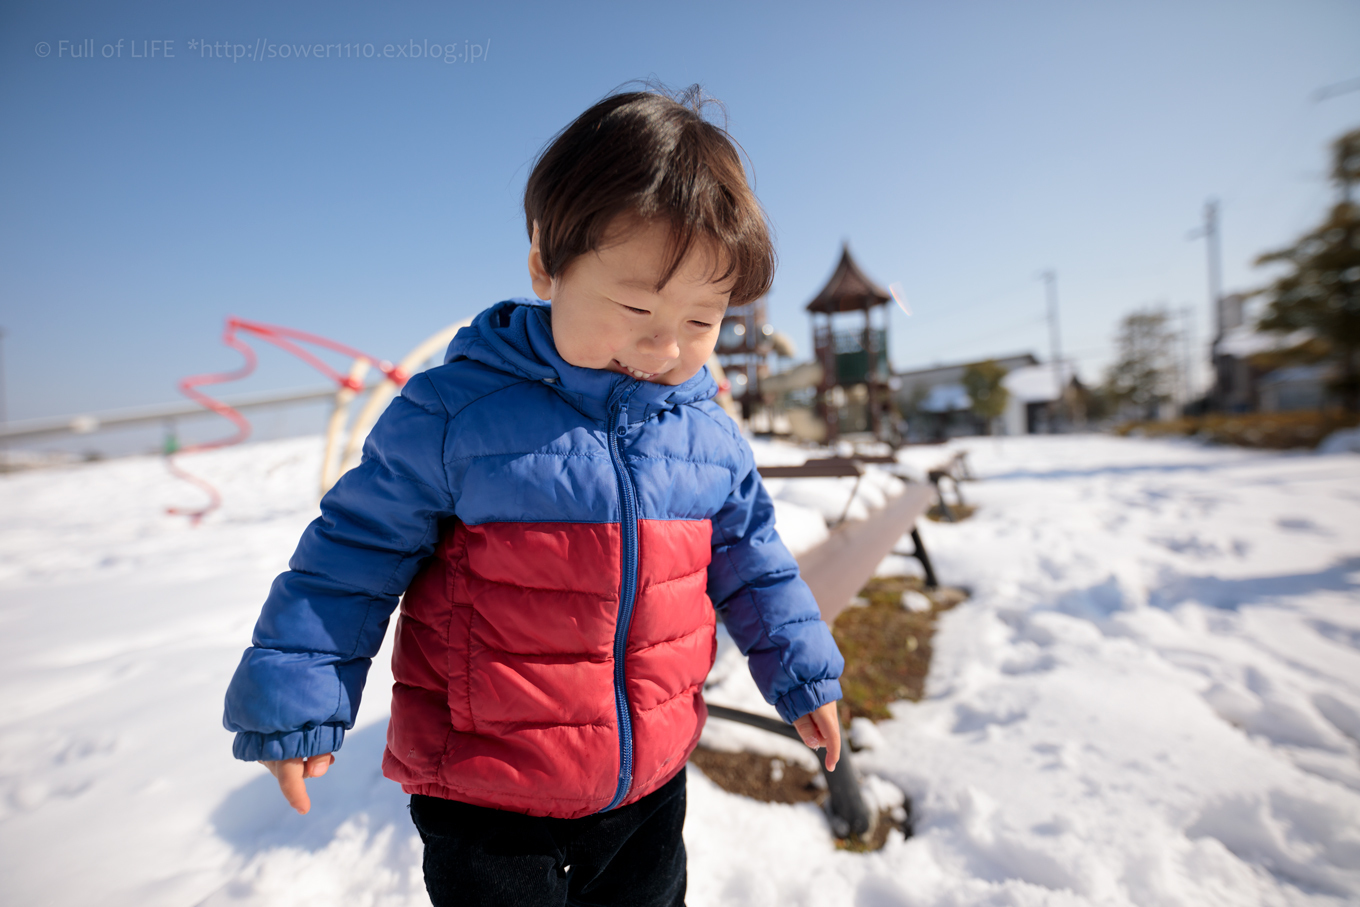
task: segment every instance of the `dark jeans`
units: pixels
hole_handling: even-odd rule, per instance
[[[682,836],[686,805],[684,769],[658,790],[625,807],[576,819],[535,817],[422,795],[411,796],[411,815],[425,846],[423,867],[427,890],[434,907],[501,905],[517,907],[541,907],[628,905],[632,907],[683,907],[686,884],[686,856]]]

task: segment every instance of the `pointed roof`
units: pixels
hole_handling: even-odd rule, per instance
[[[866,275],[850,255],[848,244],[843,244],[841,258],[833,274],[824,287],[806,307],[806,311],[829,313],[858,311],[885,304],[891,300],[890,294]]]

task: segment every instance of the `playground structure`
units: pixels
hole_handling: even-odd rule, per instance
[[[769,338],[774,328],[767,322],[765,301],[762,297],[745,305],[729,307],[722,320],[715,354],[729,381],[734,402],[739,404],[741,418],[749,420],[760,401],[760,384],[768,369],[763,362],[771,347]]]
[[[888,318],[886,304],[892,300],[891,293],[869,278],[854,260],[847,245],[843,245],[841,257],[829,281],[805,307],[813,321],[814,358],[822,370],[815,404],[825,426],[824,443],[835,444],[843,434],[866,432],[879,441],[892,441],[896,437],[889,386],[891,369],[888,358]],[[862,326],[851,328],[843,316],[862,311]],[[874,326],[874,309],[882,310]]]
[[[464,319],[430,335],[402,359],[396,369],[396,375],[388,373],[380,383],[366,391],[366,400],[351,419],[349,414],[355,400],[363,393],[363,380],[374,364],[368,357],[355,358],[344,383],[337,389],[332,415],[328,423],[319,492],[324,495],[344,473],[358,465],[364,440],[384,408],[410,374],[433,356],[447,348],[458,330],[471,324],[471,319]]]
[[[806,442],[834,446],[844,438],[859,444],[897,446],[903,439],[892,396],[893,381],[888,354],[888,301],[895,301],[910,315],[903,301],[868,277],[843,245],[840,259],[829,280],[805,307],[812,320],[813,359],[772,373],[767,362],[771,352],[790,361],[796,355],[792,340],[766,323],[765,299],[728,310],[716,352],[733,377],[733,393],[740,404],[745,426],[754,432],[789,435]],[[862,323],[845,317],[862,311]]]
[[[172,444],[166,448],[166,463],[170,473],[207,493],[208,503],[196,508],[168,507],[168,514],[187,516],[195,526],[222,503],[220,494],[209,482],[183,469],[177,461],[180,456],[239,444],[251,436],[251,424],[237,408],[203,393],[200,388],[242,380],[254,371],[259,359],[246,338],[261,339],[303,360],[337,384],[333,412],[328,425],[320,486],[323,495],[344,472],[358,463],[363,440],[388,401],[418,367],[449,343],[456,331],[471,322],[465,320],[440,330],[420,343],[397,365],[324,337],[306,331],[228,317],[222,341],[242,355],[244,362],[235,370],[187,376],[178,383],[183,394],[206,409],[228,419],[237,428],[234,435],[180,448]],[[347,373],[342,375],[300,343],[351,357],[352,363]],[[371,387],[364,384],[364,379],[374,366],[383,373],[383,379]],[[362,396],[367,398],[351,418],[352,404]]]
[[[769,359],[772,354],[781,359],[792,359],[796,354],[796,347],[788,336],[776,330],[768,320],[765,299],[761,297],[745,305],[730,307],[724,316],[710,369],[716,368],[730,376],[730,394],[737,407],[732,413],[754,431],[771,431],[772,405],[778,396],[796,388],[788,383],[787,372],[771,375]]]

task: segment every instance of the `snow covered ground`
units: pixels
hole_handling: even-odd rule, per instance
[[[927,701],[894,706],[894,720],[856,727],[858,768],[911,793],[917,834],[869,855],[835,851],[816,807],[756,804],[724,793],[690,768],[690,905],[1275,905],[1356,903],[1360,886],[1360,456],[1270,454],[1130,439],[1070,437],[968,441],[979,482],[965,487],[979,514],[962,524],[921,527],[943,580],[972,588],[972,600],[943,617]],[[194,530],[162,509],[198,499],[149,457],[0,476],[0,903],[18,905],[425,905],[418,849],[399,789],[379,776],[390,676],[380,655],[359,720],[330,776],[312,783],[313,813],[292,815],[262,768],[233,761],[220,719],[222,695],[269,584],[313,513],[320,441],[294,439],[201,455],[194,466],[224,490],[225,508]],[[819,514],[843,505],[848,486],[778,486],[780,520],[796,546],[816,541]],[[734,652],[725,646],[709,697],[746,706],[753,692]],[[762,462],[801,457],[800,452],[761,447]],[[732,731],[712,722],[709,742],[730,744]],[[863,493],[890,491],[891,480],[875,478]]]

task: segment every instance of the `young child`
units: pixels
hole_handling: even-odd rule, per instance
[[[737,426],[712,400],[718,389],[707,369],[726,307],[751,302],[769,289],[775,262],[766,222],[727,134],[702,118],[692,92],[683,103],[652,91],[608,96],[560,133],[537,162],[524,193],[531,282],[542,302],[511,300],[493,305],[454,338],[443,366],[414,376],[373,428],[360,464],[332,488],[271,593],[227,694],[225,718],[237,758],[265,763],[298,813],[310,808],[303,779],[324,774],[355,718],[367,669],[402,593],[393,659],[394,689],[383,772],[412,796],[411,813],[425,845],[424,874],[433,904],[684,904],[684,767],[707,718],[701,689],[715,657],[715,608],[743,653],[764,696],[834,768],[841,747],[836,707],[843,661],[796,564],[775,532],[773,508]]]

